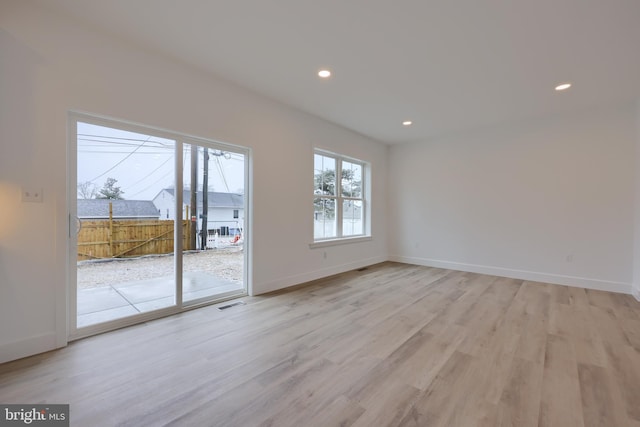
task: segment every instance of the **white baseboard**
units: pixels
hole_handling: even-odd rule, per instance
[[[397,262],[433,267],[491,275],[518,279],[577,287],[628,294],[632,294],[632,286],[628,283],[608,281],[570,276],[561,275],[528,271],[499,267],[470,264],[439,260],[414,257],[394,256],[390,256],[389,260]]]
[[[45,334],[21,340],[3,344],[0,344],[0,363],[4,363],[10,361],[30,356],[52,350],[56,348],[56,334],[52,332],[49,334]]]
[[[640,302],[640,288],[636,287],[632,289],[632,294],[635,298],[637,300]]]
[[[304,283],[341,273],[387,261],[389,259],[385,256],[379,256],[353,262],[330,267],[322,269],[282,278],[268,282],[258,284],[256,287],[254,284],[255,295],[262,294],[279,290]]]

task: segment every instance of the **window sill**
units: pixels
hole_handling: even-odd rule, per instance
[[[358,236],[356,237],[352,237],[332,239],[317,241],[309,244],[310,249],[320,248],[347,244],[364,242],[372,240],[372,236]]]

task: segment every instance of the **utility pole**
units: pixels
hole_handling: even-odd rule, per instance
[[[231,158],[231,153],[220,150],[211,150],[211,153],[208,149],[204,149],[207,151],[206,158],[208,160],[210,155],[216,157],[216,164],[218,167],[219,172],[220,170],[221,177],[227,189],[227,192],[229,192],[228,186],[226,182],[226,178],[224,177],[224,173],[220,164],[219,157],[223,157],[227,160]],[[205,174],[209,173],[208,172],[208,166],[205,169]],[[218,229],[218,230],[222,236],[222,229]],[[208,188],[207,190],[207,194],[208,196]],[[208,165],[208,161],[207,164]]]
[[[209,151],[207,147],[203,147],[204,158],[203,163],[203,182],[202,186],[203,190],[202,199],[202,210],[201,243],[201,249],[205,249],[207,241],[208,233],[208,180],[209,158]]]
[[[198,210],[197,209],[197,191],[198,187],[197,180],[197,173],[198,169],[197,165],[198,161],[198,153],[197,146],[191,144],[191,176],[190,193],[191,217],[186,219],[192,222],[190,228],[191,232],[189,237],[190,241],[190,249],[196,249],[197,221]]]

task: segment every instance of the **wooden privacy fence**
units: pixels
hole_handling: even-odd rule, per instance
[[[78,234],[78,261],[91,259],[129,257],[140,256],[152,254],[165,254],[174,252],[174,220],[110,220],[82,220],[80,230]],[[187,220],[182,220],[183,246],[184,250],[191,249],[189,237],[191,222]]]

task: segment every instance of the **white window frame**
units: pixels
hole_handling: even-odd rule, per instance
[[[326,150],[315,148],[312,155],[319,155],[331,158],[336,161],[336,194],[332,196],[313,194],[312,204],[314,199],[318,197],[335,200],[336,232],[336,236],[321,238],[317,238],[313,237],[313,242],[309,246],[314,248],[367,241],[372,239],[371,234],[370,186],[371,178],[371,168],[369,163],[365,161]],[[342,169],[343,162],[347,162],[360,165],[362,169],[362,198],[342,196],[342,187],[341,183]],[[343,202],[347,200],[362,201],[362,212],[363,230],[362,234],[343,236]],[[315,173],[313,184],[315,192]]]

